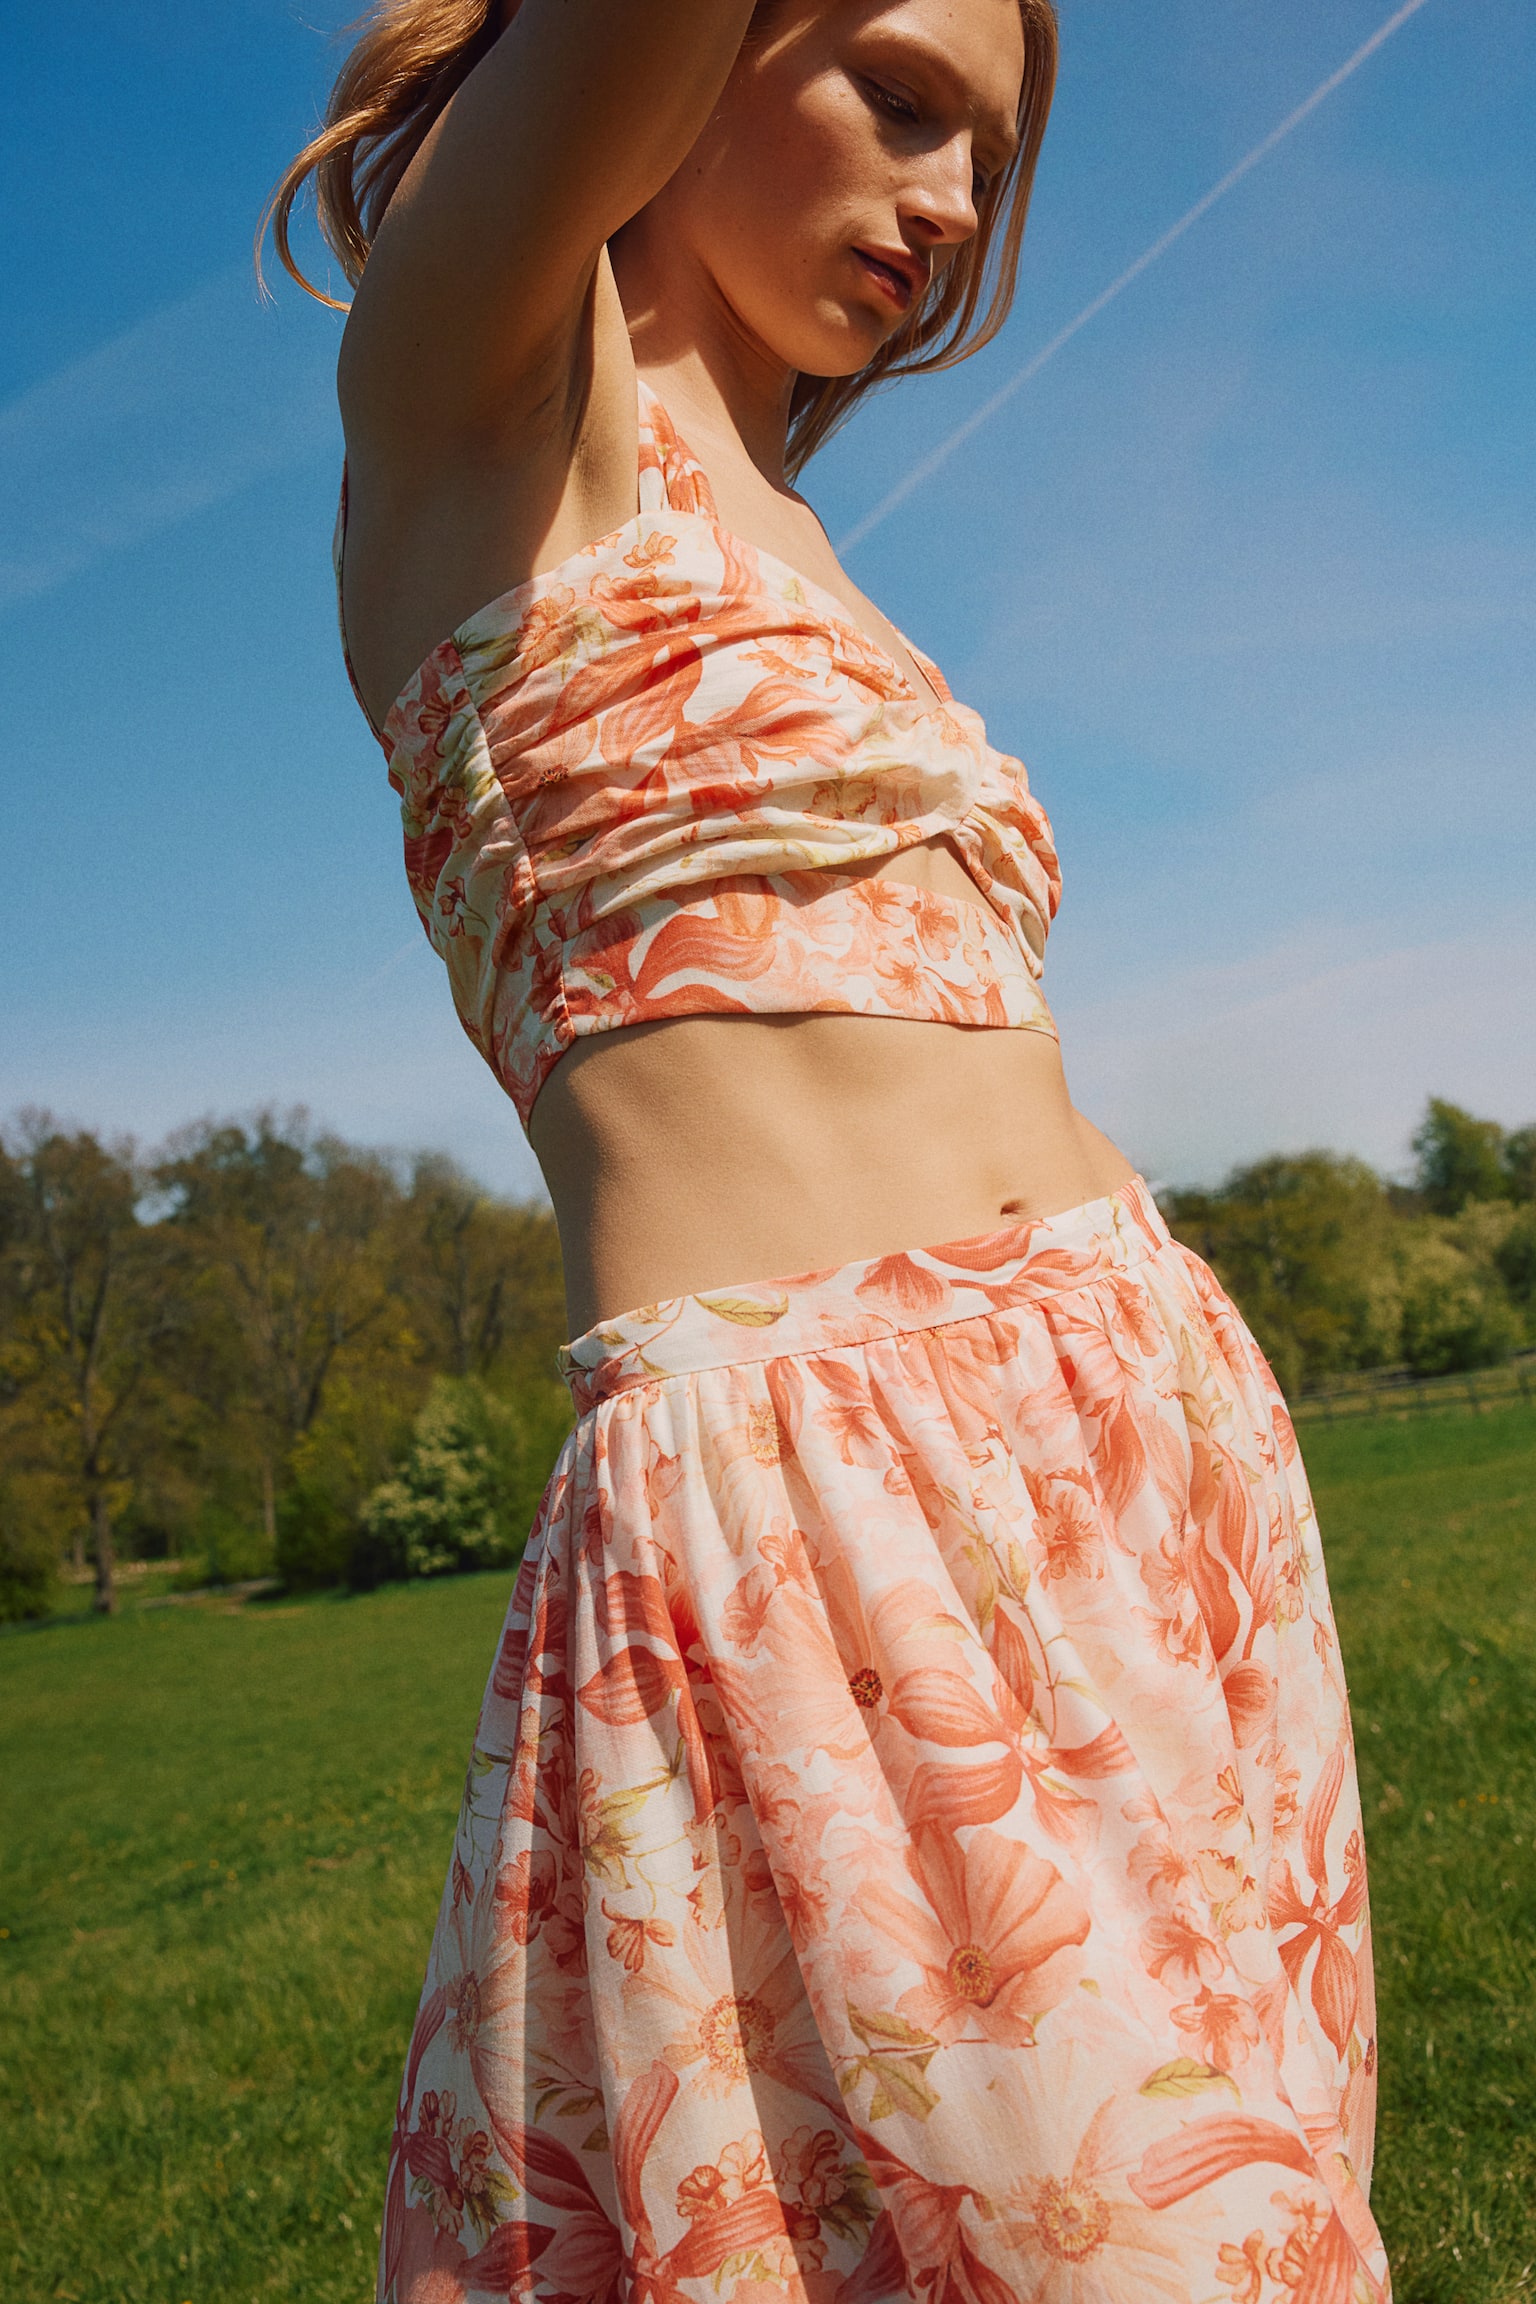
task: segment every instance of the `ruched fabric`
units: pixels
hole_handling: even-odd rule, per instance
[[[1175,1244],[1141,1188],[983,1239],[653,1305],[593,1330],[566,1355],[579,1413],[524,1558],[487,1693],[397,2117],[379,2295],[398,2304],[509,2296],[561,2304],[1347,2304],[1388,2296],[1388,2269],[1367,2202],[1376,2061],[1365,1867],[1347,1704],[1314,1515],[1292,1428],[1259,1350],[1204,1265]]]
[[[639,381],[638,514],[619,530],[488,604],[432,652],[396,703],[379,734],[402,808],[407,876],[424,929],[446,965],[460,1021],[527,1121],[544,1079],[575,1039],[637,1023],[705,1013],[856,1013],[1055,1033],[1038,979],[1060,879],[1049,827],[1020,763],[992,749],[979,716],[954,699],[928,659],[925,695],[820,587],[720,526],[706,477],[643,380]],[[976,885],[975,902],[868,876],[861,868],[935,838],[950,841]]]

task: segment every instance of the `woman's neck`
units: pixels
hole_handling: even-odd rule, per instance
[[[746,455],[775,491],[791,494],[785,475],[786,442],[796,373],[768,351],[725,300],[714,280],[677,245],[661,250],[643,212],[610,245],[610,255],[637,367],[654,383],[683,432],[708,460],[711,449]]]

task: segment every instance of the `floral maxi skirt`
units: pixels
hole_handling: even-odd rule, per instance
[[[545,1494],[490,1678],[396,2120],[379,2279],[385,2304],[512,2298],[558,2304],[1358,2304],[1388,2296],[1387,2263],[1367,2202],[1376,2064],[1365,1867],[1347,1702],[1314,1516],[1291,1425],[1261,1354],[1204,1264],[1170,1238],[1143,1185],[979,1240],[649,1306],[586,1335],[565,1356],[580,1417]]]

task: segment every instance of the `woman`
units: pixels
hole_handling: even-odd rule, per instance
[[[490,1682],[396,2122],[379,2286],[391,2304],[509,2295],[556,2304],[887,2304],[887,2300],[1345,2304],[1386,2295],[1386,2261],[1366,2202],[1375,2064],[1363,1856],[1347,1709],[1316,1531],[1291,1427],[1258,1351],[1205,1268],[1168,1238],[1144,1185],[1071,1103],[1039,977],[1057,860],[1024,774],[845,575],[791,475],[875,381],[961,358],[1002,324],[1055,71],[1050,0],[521,0],[381,0],[277,202],[278,238],[306,175],[356,292],[340,363],[349,462],[337,561],[353,677],[403,800],[410,885],[468,1031],[516,1101],[554,1198],[568,1273],[576,1426],[540,1508]]]

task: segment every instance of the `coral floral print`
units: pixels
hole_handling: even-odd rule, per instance
[[[992,750],[978,715],[952,699],[932,664],[925,698],[825,592],[719,526],[705,476],[641,380],[638,515],[621,529],[491,603],[433,652],[396,703],[380,735],[403,810],[407,874],[424,928],[447,965],[460,1020],[527,1120],[543,1080],[575,1037],[682,1014],[839,1011],[1055,1032],[1037,980],[1060,880],[1048,825],[1019,763]],[[975,903],[858,873],[856,868],[940,836],[954,844],[978,888]]]
[[[541,1506],[488,1688],[396,2120],[379,2293],[394,2304],[496,2297],[592,2304],[1381,2304],[1389,2273],[1367,2202],[1376,2067],[1365,1870],[1346,1698],[1313,1513],[1291,1426],[1260,1353],[1204,1265],[1174,1242],[1141,1188],[974,1242],[648,1306],[577,1341],[566,1357],[580,1416]]]

